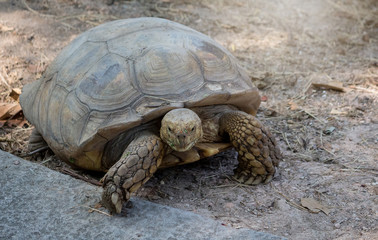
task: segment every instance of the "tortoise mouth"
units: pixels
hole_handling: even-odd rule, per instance
[[[169,144],[171,148],[175,151],[180,152],[184,152],[189,150],[194,146],[196,142],[186,143],[182,141],[179,141],[179,144]]]
[[[171,147],[175,151],[180,152],[184,152],[190,150],[202,136],[202,128],[200,119],[196,113],[189,109],[181,108],[183,109],[175,109],[168,112],[163,118],[161,124],[160,133],[161,139]]]

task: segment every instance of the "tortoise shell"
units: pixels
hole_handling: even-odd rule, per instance
[[[25,116],[35,127],[53,151],[62,159],[88,169],[95,170],[102,169],[101,159],[106,143],[121,133],[162,116],[171,109],[220,104],[231,104],[248,113],[255,114],[260,103],[258,92],[243,69],[238,64],[235,58],[223,47],[207,36],[175,22],[157,18],[138,18],[110,22],[100,25],[81,34],[57,56],[40,79],[24,87],[20,100]]]

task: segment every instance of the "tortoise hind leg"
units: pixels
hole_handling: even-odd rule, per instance
[[[46,142],[43,138],[41,134],[34,128],[29,139],[28,149],[30,153],[41,151],[49,148],[47,143]]]
[[[275,170],[281,157],[281,154],[274,138],[268,130],[264,128],[260,122],[253,116],[241,111],[231,111],[223,114],[220,119],[220,134],[226,133],[229,135],[231,143],[238,152],[238,157],[239,165],[234,171],[236,180],[249,185],[254,185],[262,182],[266,183],[272,180]]]
[[[112,166],[104,177],[102,200],[103,205],[112,213],[120,213],[122,209],[122,204],[130,199],[130,194],[140,188],[139,187],[150,179],[161,163],[164,153],[165,145],[158,136],[148,131],[144,131],[136,135],[135,139],[128,146],[117,163]]]

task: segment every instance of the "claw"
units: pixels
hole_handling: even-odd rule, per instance
[[[117,204],[119,199],[119,195],[117,193],[113,193],[111,196],[112,203],[115,205]]]
[[[244,184],[248,185],[252,185],[253,181],[254,183],[255,177],[254,178],[253,176],[249,178]]]
[[[262,177],[261,176],[257,176],[256,178],[252,183],[252,185],[256,185],[261,183],[262,181]]]
[[[111,199],[116,211],[116,213],[119,213],[117,214],[121,213],[122,207],[122,200],[120,198],[118,193],[113,193],[111,197]]]
[[[268,175],[264,182],[264,183],[268,183],[272,181],[273,177],[272,175]]]
[[[121,213],[123,200],[122,202],[122,196],[116,190],[116,186],[112,184],[107,184],[104,188],[102,196],[102,204],[112,213]]]
[[[237,178],[237,181],[242,183],[243,181],[244,183],[244,176],[239,176],[241,177]]]
[[[115,205],[116,211],[116,213],[119,213],[117,214],[121,213],[122,209],[122,201],[120,201]]]

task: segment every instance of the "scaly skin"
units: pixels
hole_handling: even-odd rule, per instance
[[[103,186],[104,188],[102,196],[102,204],[112,213],[120,213],[122,209],[122,204],[130,199],[130,194],[138,189],[142,185],[150,179],[161,163],[166,147],[159,137],[153,133],[148,131],[143,131],[137,135],[124,152],[119,161],[110,168],[104,178]]]
[[[169,146],[177,151],[185,151],[189,148],[202,137],[202,132],[201,121],[195,113],[190,110],[172,110],[172,116],[168,115],[167,119],[162,121],[162,125],[159,136],[151,131],[145,130],[137,134],[124,152],[120,160],[111,167],[105,176],[103,186],[104,188],[102,198],[103,205],[112,213],[120,213],[122,209],[122,204],[130,199],[130,194],[140,188],[140,186],[149,180],[160,165],[164,156],[169,150]],[[219,119],[219,134],[223,135],[228,134],[232,145],[238,152],[239,165],[235,171],[235,177],[237,181],[252,185],[258,184],[262,182],[267,183],[272,179],[281,156],[280,150],[270,132],[253,116],[241,111],[226,109]]]
[[[223,114],[220,119],[220,134],[227,133],[233,146],[238,152],[238,158],[239,164],[236,170],[234,171],[236,180],[245,184],[252,185],[258,184],[262,182],[267,183],[271,181],[275,172],[275,168],[278,164],[281,154],[276,142],[274,138],[268,130],[264,128],[260,122],[253,116],[241,111],[231,111]]]

